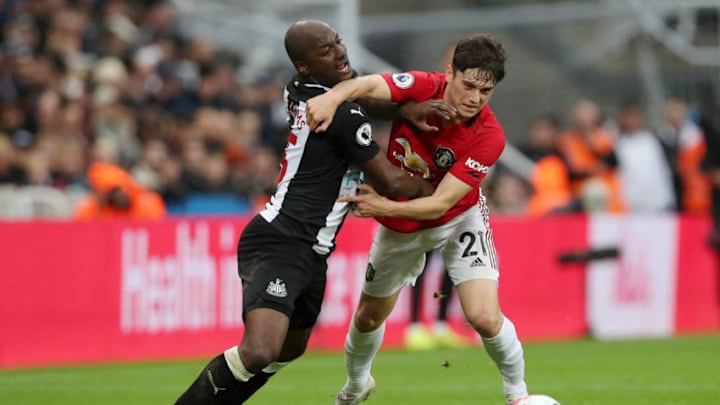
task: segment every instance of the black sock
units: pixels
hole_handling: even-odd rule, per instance
[[[220,354],[209,362],[192,384],[175,403],[175,405],[238,405],[243,403],[265,384],[274,373],[260,372],[246,382],[242,382],[235,379],[225,360],[224,354]]]
[[[235,379],[227,365],[223,354],[220,354],[211,360],[203,369],[196,379],[191,385],[181,396],[174,405],[198,405],[203,404],[214,405],[218,405],[222,404],[220,397],[225,395],[234,390],[235,385],[239,382]]]
[[[438,315],[438,321],[446,322],[450,298],[453,288],[453,284],[448,272],[444,268],[443,273],[443,278],[441,286],[441,296]]]
[[[411,299],[411,323],[415,323],[420,322],[420,311],[422,291],[423,281],[423,273],[416,279],[416,283],[413,287],[411,291],[412,294]]]
[[[241,392],[239,393],[238,400],[243,401],[238,403],[242,403],[248,399],[263,386],[275,373],[266,373],[261,371],[250,379],[245,383],[242,383],[243,386]]]

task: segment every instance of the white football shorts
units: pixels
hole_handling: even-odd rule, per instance
[[[411,233],[400,233],[380,225],[374,237],[370,252],[363,291],[367,295],[380,298],[390,296],[405,286],[412,285],[425,268],[425,253],[434,249],[439,249],[445,266],[455,286],[471,279],[487,279],[498,281],[499,275],[496,253],[492,237],[492,232],[488,225],[487,216],[483,216],[480,207],[474,206],[444,225]]]

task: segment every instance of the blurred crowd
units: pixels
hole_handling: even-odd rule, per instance
[[[670,98],[666,101],[662,125],[654,129],[647,124],[643,106],[636,102],[619,103],[615,116],[606,116],[597,104],[587,99],[579,100],[565,117],[548,116],[535,119],[528,126],[525,142],[520,148],[535,164],[528,180],[514,174],[501,165],[495,172],[487,187],[491,202],[496,210],[519,214],[540,215],[561,212],[642,212],[679,211],[697,214],[710,214],[713,206],[713,193],[720,185],[718,178],[717,145],[720,132],[713,121],[717,114],[705,118],[698,114],[699,109],[691,109],[682,99]]]
[[[58,189],[89,188],[87,170],[96,161],[126,169],[138,185],[157,192],[168,203],[181,201],[192,193],[232,193],[253,202],[261,202],[273,188],[286,135],[285,117],[276,113],[283,85],[273,73],[243,81],[237,73],[243,62],[238,55],[215,48],[213,43],[202,38],[186,38],[177,28],[176,8],[169,1],[95,0],[8,0],[0,3],[0,184],[51,186]]]
[[[629,212],[647,214],[662,212],[681,212],[697,215],[712,215],[715,226],[708,242],[720,253],[720,110],[715,97],[707,97],[702,104],[690,107],[683,99],[671,97],[666,100],[661,124],[655,128],[646,121],[644,106],[634,101],[619,103],[615,115],[604,114],[596,103],[589,99],[579,100],[564,117],[550,116],[539,117],[530,123],[521,149],[535,164],[527,180],[499,164],[485,185],[490,203],[495,211],[534,216],[566,212],[603,212],[616,213]]]
[[[176,10],[171,2],[163,0],[8,0],[0,3],[0,185],[39,185],[62,189],[120,191],[120,195],[103,196],[116,205],[145,190],[159,194],[162,204],[179,203],[193,193],[233,194],[250,202],[252,208],[260,207],[274,189],[287,130],[281,99],[283,82],[289,77],[291,66],[268,70],[259,77],[241,79],[242,56],[217,48],[210,40],[184,36],[178,28]],[[511,214],[544,215],[559,212],[679,211],[719,216],[720,162],[717,100],[710,97],[701,105],[689,105],[681,98],[668,98],[662,125],[649,125],[644,116],[645,106],[635,102],[619,103],[613,114],[605,114],[593,100],[579,100],[570,111],[539,117],[529,124],[524,139],[519,149],[535,163],[528,180],[499,163],[483,187],[494,211]],[[78,203],[79,216],[92,216],[86,200]]]

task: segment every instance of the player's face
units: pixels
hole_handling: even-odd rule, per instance
[[[461,121],[469,119],[479,113],[482,108],[486,105],[493,93],[495,87],[495,83],[491,75],[479,69],[467,69],[463,71],[454,72],[449,65],[446,70],[447,84],[444,96],[445,101],[454,106],[457,110],[458,115]]]
[[[354,74],[349,62],[346,48],[341,39],[336,32],[329,27],[322,27],[315,33],[314,40],[314,46],[310,46],[306,54],[305,61],[306,74],[319,83],[326,86],[331,87],[341,81],[352,78]]]

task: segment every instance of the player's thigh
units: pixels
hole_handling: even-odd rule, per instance
[[[457,286],[458,296],[466,319],[469,324],[484,337],[492,337],[497,335],[500,331],[504,319],[499,307],[497,288],[497,282],[487,279],[473,279],[462,282]]]
[[[363,293],[369,296],[378,298],[389,297],[401,290],[404,286],[413,284],[418,276],[423,270],[425,262],[425,253],[433,247],[423,236],[422,232],[408,233],[395,232],[381,225],[374,237],[369,255],[368,265],[363,289]]]
[[[321,300],[316,298],[324,292],[326,263],[324,258],[318,258],[312,247],[308,244],[282,238],[266,228],[270,224],[251,223],[251,231],[259,229],[264,232],[244,233],[238,247],[238,271],[243,283],[243,315],[245,320],[249,311],[258,308],[268,308],[285,314],[290,320],[290,327],[307,327],[307,321],[300,325],[296,324],[293,319],[297,302],[304,304],[310,293],[312,304],[319,306]]]
[[[288,331],[289,318],[283,313],[271,308],[257,307],[252,309],[245,314],[245,328],[242,341],[240,347],[240,352],[244,353],[244,357],[254,363],[253,366],[262,368],[279,355],[285,343],[285,337]]]
[[[243,314],[245,321],[245,331],[242,347],[250,349],[254,353],[269,351],[267,358],[279,361],[291,361],[304,353],[312,328],[315,324],[321,309],[322,300],[325,290],[327,265],[325,259],[313,253],[309,255],[297,254],[300,250],[296,250],[291,264],[287,262],[287,254],[281,257],[274,254],[254,264],[258,268],[252,280],[243,279]]]
[[[307,260],[309,282],[307,282],[305,289],[301,292],[295,302],[295,308],[290,320],[289,326],[290,330],[303,329],[311,329],[315,324],[320,313],[323,300],[325,293],[327,278],[327,262],[326,257],[313,253]]]
[[[301,356],[305,351],[312,332],[312,328],[304,328],[302,329],[291,329],[287,332],[280,355],[276,358],[278,362],[289,362]]]
[[[472,279],[463,282],[456,286],[459,301],[465,315],[468,320],[489,318],[488,321],[492,321],[500,315],[498,295],[498,286],[496,281],[488,279]]]

